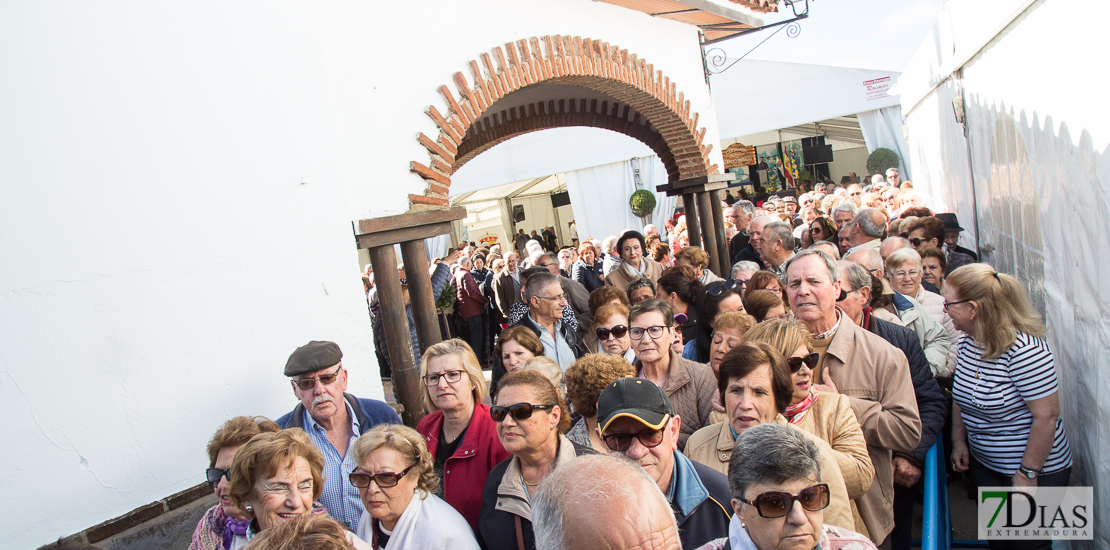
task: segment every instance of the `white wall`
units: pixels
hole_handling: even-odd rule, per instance
[[[0,209],[0,408],[7,451],[0,454],[6,495],[0,514],[6,548],[31,548],[106,520],[203,481],[206,442],[220,422],[237,413],[279,416],[295,404],[281,370],[290,351],[311,339],[334,339],[343,348],[354,394],[382,398],[350,221],[407,208],[407,194],[423,192],[423,181],[408,172],[408,162],[428,158],[414,138],[417,131],[436,134],[424,107],[443,103],[435,89],[489,47],[533,35],[560,33],[606,39],[648,59],[679,85],[708,128],[706,143],[718,140],[693,28],[590,0],[382,3],[235,2],[152,3],[120,0],[89,4],[54,2],[0,4]]]
[[[1073,484],[1095,487],[1095,541],[1073,541],[1073,548],[1110,548],[1110,496],[1103,489],[1110,480],[1110,436],[1110,406],[1104,397],[1110,392],[1110,324],[1104,314],[1110,305],[1102,284],[1110,270],[1110,241],[1110,110],[1104,108],[1103,74],[1091,71],[1084,56],[1060,56],[1059,51],[1094,51],[1102,46],[1102,23],[1110,14],[1106,3],[1044,0],[1027,3],[1009,2],[1011,11],[974,3],[947,3],[935,30],[904,74],[903,97],[915,170],[915,188],[927,195],[930,207],[958,211],[962,226],[977,230],[984,261],[1021,279],[1046,320],[1060,384],[1061,414],[1075,460]],[[953,117],[951,100],[960,95],[952,72],[961,68],[970,145]],[[1032,79],[1021,68],[1037,67]]]

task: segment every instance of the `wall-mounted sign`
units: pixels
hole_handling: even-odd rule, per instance
[[[739,143],[734,143],[728,147],[722,152],[724,161],[725,169],[737,168],[756,164],[756,153],[755,146],[745,146]]]
[[[888,97],[888,92],[893,83],[890,77],[882,77],[880,78],[863,81],[863,84],[866,100],[871,101]]]

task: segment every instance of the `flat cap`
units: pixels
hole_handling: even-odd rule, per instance
[[[327,341],[312,341],[296,349],[289,357],[284,370],[284,375],[290,377],[332,367],[340,362],[343,355],[337,344]]]

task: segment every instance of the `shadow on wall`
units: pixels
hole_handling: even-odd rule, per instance
[[[1089,131],[1082,128],[1076,141],[1065,123],[1057,131],[1052,117],[1023,111],[1015,113],[1011,106],[980,104],[978,97],[969,96],[967,116],[978,211],[979,241],[984,261],[1025,281],[1033,305],[1044,314],[1060,380],[1062,414],[1076,463],[1074,484],[1096,486],[1110,483],[1110,462],[1103,457],[1110,455],[1110,402],[1098,396],[1110,395],[1110,369],[1104,368],[1110,355],[1110,320],[1102,314],[1110,309],[1110,294],[1104,292],[1101,282],[1110,274],[1110,150],[1096,151]],[[1096,547],[1104,547],[1110,536],[1110,494],[1096,492]],[[957,188],[954,197],[969,197],[971,190]],[[955,147],[957,142],[947,142],[944,147]]]

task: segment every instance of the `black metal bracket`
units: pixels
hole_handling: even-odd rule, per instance
[[[785,4],[791,7],[794,17],[789,19],[769,24],[756,28],[743,28],[740,23],[725,23],[700,26],[704,30],[739,30],[734,34],[724,37],[708,40],[702,33],[700,45],[702,52],[704,70],[707,85],[712,74],[719,74],[730,68],[784,28],[786,28],[788,37],[793,38],[797,37],[801,31],[801,27],[798,22],[809,17],[809,0],[784,0]],[[726,65],[727,59],[725,51],[719,47],[706,50],[706,46],[711,45],[738,37],[768,29],[774,27],[781,27],[750,51]]]

